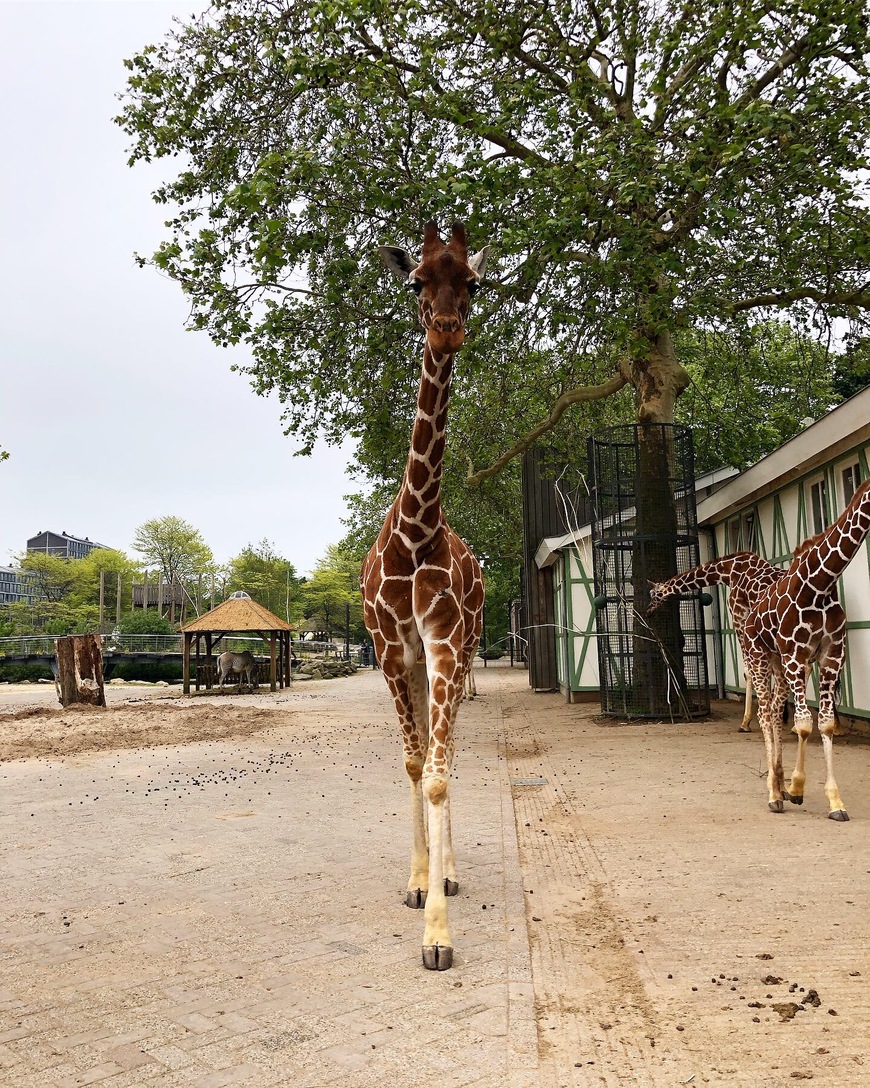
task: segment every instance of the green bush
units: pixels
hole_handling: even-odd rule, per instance
[[[38,664],[10,663],[8,664],[0,664],[0,682],[18,683],[25,680],[54,679],[50,666]]]
[[[162,617],[156,609],[135,609],[123,615],[117,629],[123,634],[160,634],[173,635],[177,633],[177,628],[169,620]]]
[[[133,662],[119,663],[113,667],[109,679],[138,680],[152,682],[163,680],[170,682],[181,680],[183,676],[183,668],[181,662],[162,661],[160,662]]]
[[[504,650],[496,646],[491,646],[479,651],[478,656],[484,660],[497,660],[505,656]]]

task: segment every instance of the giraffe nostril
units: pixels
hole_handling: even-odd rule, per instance
[[[444,316],[439,316],[434,319],[433,325],[437,331],[446,333],[458,331],[460,324],[458,317]]]

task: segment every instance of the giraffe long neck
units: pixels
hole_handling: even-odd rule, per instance
[[[412,433],[409,454],[401,487],[396,501],[397,529],[412,551],[416,551],[431,539],[445,524],[441,504],[441,487],[448,407],[454,355],[436,355],[426,343],[424,352],[416,415]]]
[[[662,597],[668,597],[680,594],[688,590],[705,587],[716,584],[729,584],[731,579],[735,557],[729,556],[700,565],[673,577],[662,585]]]
[[[833,525],[817,536],[803,551],[799,550],[795,565],[799,565],[806,573],[809,584],[817,591],[833,587],[839,577],[854,557],[870,532],[870,480],[863,483],[856,491],[847,507]]]

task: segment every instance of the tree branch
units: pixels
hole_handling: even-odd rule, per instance
[[[830,305],[852,306],[863,309],[870,309],[870,288],[865,287],[850,291],[825,291],[808,287],[801,287],[787,291],[762,294],[725,305],[723,309],[728,315],[761,307],[786,307],[797,301],[808,300]]]
[[[472,465],[469,458],[469,470],[466,481],[471,486],[478,486],[484,479],[497,475],[514,458],[530,447],[542,435],[555,428],[567,408],[576,403],[602,399],[617,392],[627,384],[627,380],[622,373],[618,373],[602,385],[579,387],[562,394],[556,401],[547,419],[540,423],[489,466],[476,472],[472,471]]]

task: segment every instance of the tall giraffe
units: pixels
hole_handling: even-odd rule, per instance
[[[753,707],[753,688],[746,660],[744,641],[745,622],[750,610],[764,590],[782,576],[784,570],[771,564],[753,552],[740,551],[694,567],[663,582],[653,584],[650,589],[650,602],[647,612],[651,612],[670,597],[718,584],[729,585],[728,603],[736,635],[743,655],[746,687],[744,714],[738,732],[751,732],[750,723]]]
[[[481,633],[484,592],[481,570],[471,550],[448,526],[441,507],[441,479],[453,359],[463,343],[470,299],[483,277],[489,246],[469,258],[464,227],[456,222],[449,243],[442,242],[435,223],[426,225],[420,261],[400,248],[381,247],[383,262],[419,297],[419,318],[426,334],[416,416],[403,480],[377,540],[362,564],[361,583],[365,620],[381,668],[395,703],[402,733],[405,766],[411,785],[413,844],[406,903],[413,908],[426,907],[422,955],[425,968],[444,971],[452,966],[453,946],[448,927],[447,896],[458,893],[450,824],[448,782],[454,750],[454,720]]]
[[[784,799],[802,805],[805,780],[805,752],[813,721],[806,700],[806,678],[810,665],[819,663],[819,699],[818,722],[826,763],[825,789],[831,820],[849,820],[834,778],[832,741],[836,725],[834,710],[835,689],[845,656],[845,613],[838,600],[837,581],[870,532],[870,480],[859,486],[845,510],[829,528],[802,544],[787,571],[763,593],[749,613],[745,627],[745,656],[759,701],[759,721],[764,735],[768,766],[769,809],[782,813]],[[789,687],[795,703],[794,730],[798,737],[798,756],[788,789],[783,788],[781,717]]]

